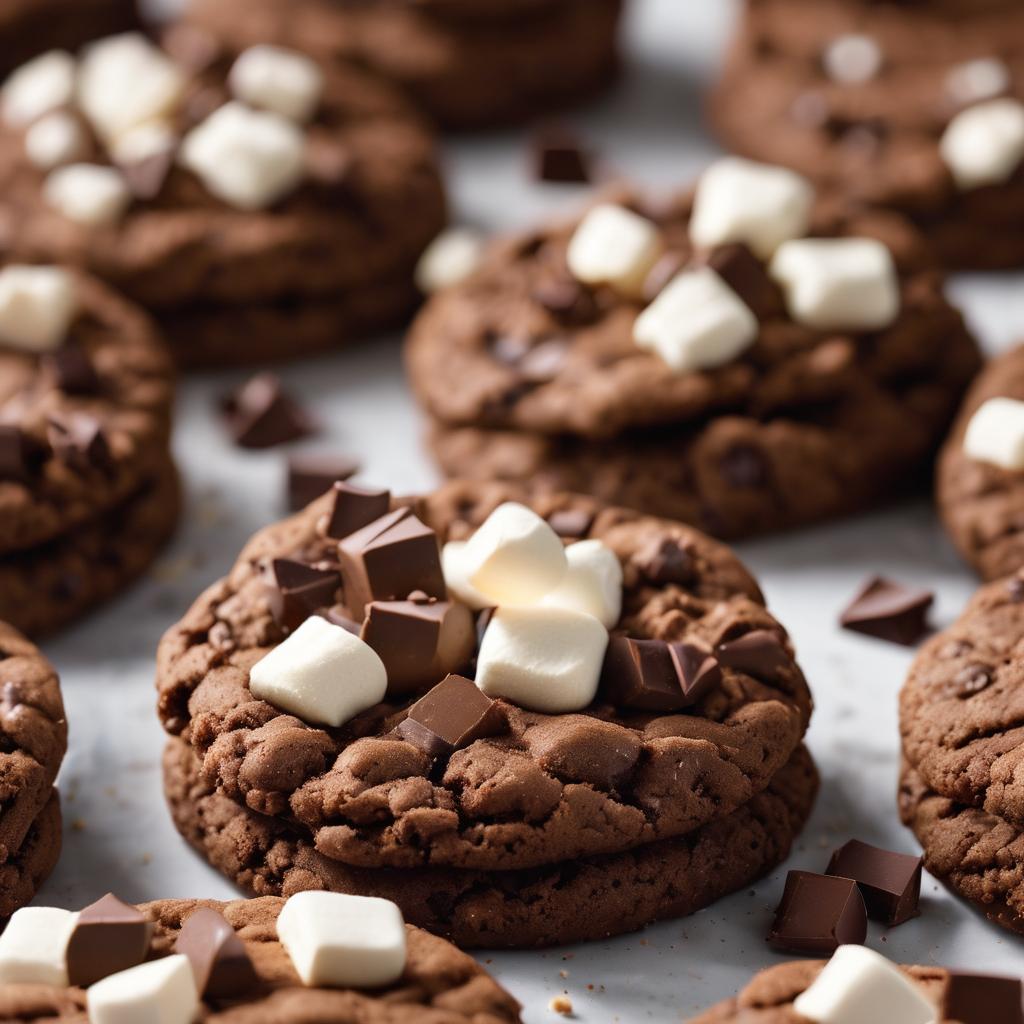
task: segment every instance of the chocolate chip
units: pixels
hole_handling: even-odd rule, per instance
[[[537,284],[532,291],[532,299],[543,307],[562,326],[583,326],[593,323],[596,319],[599,311],[593,292],[571,277],[565,275],[546,279]]]
[[[779,675],[793,664],[792,660],[781,639],[774,632],[767,630],[754,630],[743,635],[736,639],[720,644],[715,652],[721,665],[736,669],[754,677],[769,681],[775,680]]]
[[[964,666],[956,675],[949,687],[949,694],[960,699],[966,699],[981,692],[991,685],[994,679],[991,669],[987,666],[975,663]]]
[[[276,559],[271,563],[269,590],[271,611],[277,623],[286,630],[293,631],[319,609],[334,606],[341,583],[340,573],[336,569],[319,567],[298,561],[285,559]]]
[[[71,985],[84,988],[104,978],[139,964],[146,958],[154,925],[134,907],[109,893],[81,911],[67,946],[66,957],[68,976]]]
[[[360,470],[359,463],[349,456],[326,453],[308,453],[290,455],[287,464],[287,482],[288,506],[291,511],[298,511],[331,489],[334,483],[346,480]]]
[[[100,392],[101,382],[90,356],[81,346],[69,345],[54,352],[45,354],[41,361],[42,370],[52,382],[54,387],[68,395],[81,396],[93,396]]]
[[[852,839],[833,854],[827,869],[826,874],[852,879],[858,884],[869,916],[889,926],[898,925],[917,915],[920,896],[922,865],[922,858],[889,851]]]
[[[767,940],[775,949],[804,955],[828,957],[842,944],[863,944],[866,938],[867,920],[865,905],[857,885],[854,880],[802,871],[789,871],[783,895]]]
[[[77,411],[68,413],[52,414],[48,421],[48,438],[56,457],[70,467],[80,472],[109,469],[112,464],[112,458],[108,440],[99,419],[89,413]]]
[[[316,427],[311,418],[283,389],[279,380],[274,374],[264,373],[251,378],[223,401],[223,409],[235,443],[241,447],[255,449],[269,448],[305,437],[315,432]]]
[[[727,450],[719,460],[719,466],[722,477],[730,487],[744,489],[762,487],[768,482],[768,465],[762,453],[751,445],[737,444]]]
[[[567,509],[557,511],[548,516],[548,523],[556,534],[565,539],[574,539],[585,538],[588,534],[593,523],[594,517],[592,513],[582,510]]]
[[[688,702],[683,692],[678,672],[667,643],[660,640],[642,640],[618,636],[611,638],[605,655],[600,682],[602,698],[616,707],[652,711],[670,711],[682,709]]]
[[[782,314],[784,308],[784,300],[780,289],[770,278],[764,266],[745,245],[737,243],[716,247],[704,255],[702,262],[715,271],[743,301],[760,321]]]
[[[339,481],[333,484],[333,499],[326,526],[326,536],[332,539],[340,540],[386,515],[390,506],[391,497],[389,491],[364,489]]]
[[[880,576],[869,579],[841,615],[840,624],[845,628],[898,644],[910,646],[916,644],[928,631],[927,617],[934,600],[933,593],[920,589],[912,589]]]
[[[558,183],[585,184],[591,182],[591,175],[589,155],[577,139],[567,129],[549,126],[536,135],[533,142],[535,175],[539,181]]]
[[[50,454],[50,448],[16,426],[0,425],[0,480],[5,480],[28,483],[35,477]]]
[[[670,650],[687,706],[697,703],[722,682],[722,672],[719,663],[710,649],[699,644],[690,642],[669,645]]]
[[[204,907],[196,910],[184,921],[174,945],[174,952],[188,958],[200,997],[217,999],[243,996],[253,991],[260,982],[244,944],[228,921],[218,911]]]
[[[163,149],[136,160],[119,162],[118,166],[127,185],[136,198],[146,201],[154,199],[160,194],[174,165],[176,156],[176,146],[170,145]]]
[[[434,757],[446,758],[456,751],[479,739],[505,732],[506,722],[498,704],[483,694],[471,680],[457,675],[450,675],[439,683],[409,709],[407,717],[397,728],[402,738]]]
[[[647,580],[658,585],[673,584],[687,585],[692,582],[694,577],[694,565],[692,555],[681,542],[669,537],[657,540],[639,555],[636,560],[639,569]]]
[[[1020,978],[970,974],[951,970],[943,990],[939,1016],[942,1021],[954,1020],[964,1024],[1022,1024],[1022,986]]]

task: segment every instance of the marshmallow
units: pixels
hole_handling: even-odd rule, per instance
[[[192,1024],[201,1009],[190,960],[185,955],[175,954],[136,966],[109,976],[94,984],[87,991],[87,1011],[90,1024],[136,1024],[143,1021],[147,1024]]]
[[[443,232],[434,239],[420,257],[415,270],[415,282],[421,292],[428,295],[458,284],[470,276],[481,263],[484,250],[484,241],[476,232],[466,228],[452,228]]]
[[[68,330],[78,310],[78,300],[75,279],[68,271],[58,267],[9,265],[0,270],[0,344],[36,353],[55,350],[64,344]]]
[[[78,118],[64,111],[55,111],[44,116],[32,125],[25,134],[24,145],[27,156],[33,164],[43,170],[50,170],[58,166],[79,160],[87,153],[88,143],[84,130]]]
[[[730,362],[755,341],[760,327],[756,316],[729,285],[711,268],[703,267],[679,273],[636,320],[633,333],[635,343],[640,347],[655,351],[671,369],[679,373],[717,367]]]
[[[493,605],[528,605],[534,603],[559,584],[566,571],[567,563],[563,543],[547,522],[530,509],[520,504],[509,502],[497,507],[468,541],[461,554],[467,583]]]
[[[965,452],[970,458],[990,463],[1009,470],[1024,470],[1024,402],[1008,398],[997,397],[984,402],[973,415],[967,427],[963,444]]]
[[[181,162],[198,176],[213,195],[232,206],[245,210],[256,210],[268,207],[294,189],[303,178],[305,167],[305,140],[301,129],[289,120],[271,112],[255,111],[238,103],[230,103],[221,107],[185,137],[180,154]]]
[[[591,704],[595,698],[608,639],[606,628],[592,615],[556,607],[516,608],[500,607],[491,618],[480,645],[475,682],[480,690],[492,698],[501,697],[530,710],[555,714],[581,710]]]
[[[298,122],[306,122],[312,118],[321,100],[324,84],[322,72],[315,62],[305,55],[272,45],[258,45],[245,50],[238,58],[229,72],[228,83],[235,98],[252,106],[271,111]]]
[[[862,945],[845,945],[839,947],[811,986],[794,1001],[794,1010],[802,1018],[820,1024],[933,1024],[939,1016],[935,1007],[912,981],[884,957]]]
[[[887,327],[896,319],[900,308],[900,286],[891,253],[880,241],[864,238],[843,239],[804,239],[783,243],[771,261],[768,272],[784,289],[789,312],[793,319],[810,327],[823,330],[875,330]]]
[[[486,597],[470,585],[466,577],[464,554],[466,541],[450,541],[444,545],[441,555],[442,569],[447,588],[461,603],[476,611],[493,606],[494,602]]]
[[[387,686],[386,668],[374,650],[357,636],[319,616],[308,617],[289,637],[253,666],[250,672],[249,688],[254,697],[263,700],[308,722],[338,727],[358,714],[383,700]]]
[[[120,220],[131,201],[131,193],[122,175],[115,169],[99,165],[77,163],[57,168],[49,174],[44,184],[44,194],[49,205],[69,220],[88,226],[110,225]]]
[[[878,45],[871,37],[856,33],[850,33],[836,38],[828,45],[823,54],[822,61],[825,71],[832,80],[845,84],[860,84],[872,80],[881,70],[883,60],[882,52]]]
[[[609,630],[617,623],[621,615],[623,575],[621,563],[613,551],[599,540],[584,540],[568,546],[565,550],[568,568],[561,582],[541,600],[541,605],[572,610],[594,616]]]
[[[69,984],[66,962],[66,951],[78,918],[77,913],[50,907],[27,907],[15,912],[0,938],[0,984],[39,984],[65,988]]]
[[[1004,98],[989,100],[963,110],[952,119],[941,139],[940,152],[958,187],[963,191],[990,185],[1002,184],[1010,179],[1024,160],[1024,105],[1015,99]]]
[[[155,121],[130,129],[111,144],[111,155],[116,162],[123,165],[138,163],[157,155],[171,152],[177,143],[177,137],[173,130],[167,123]]]
[[[698,182],[690,224],[690,238],[697,247],[710,248],[731,243],[744,243],[759,257],[766,259],[785,241],[803,236],[808,230],[815,191],[807,180],[791,171],[734,157],[728,157],[718,161],[706,170]]]
[[[591,209],[579,224],[568,245],[567,260],[570,272],[581,282],[593,285],[608,284],[626,296],[639,297],[642,293],[645,279],[662,253],[664,246],[660,231],[654,223],[621,206],[610,204],[602,204]]]
[[[406,933],[402,913],[395,904],[385,899],[316,891],[305,891],[290,897],[280,912],[277,923],[277,934],[302,982],[307,986],[377,988],[393,984],[403,975],[406,959]]]
[[[7,79],[0,91],[0,113],[7,124],[16,127],[28,125],[42,116],[58,108],[70,105],[74,99],[76,66],[73,56],[63,51],[53,50],[42,54],[15,70]]]
[[[962,106],[994,98],[1006,92],[1011,84],[1011,73],[1006,64],[997,57],[975,59],[955,66],[948,73],[946,79],[946,88],[951,98]]]

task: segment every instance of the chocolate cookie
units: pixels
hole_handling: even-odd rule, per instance
[[[60,856],[62,841],[62,822],[59,796],[55,788],[29,827],[20,847],[4,862],[0,864],[0,919],[6,919],[17,910],[31,901],[54,869]]]
[[[486,872],[439,868],[380,870],[351,867],[325,856],[284,822],[248,811],[203,782],[195,754],[181,740],[171,740],[164,755],[164,786],[177,829],[211,864],[243,888],[256,894],[290,894],[311,888],[378,896],[397,901],[408,921],[442,935],[464,948],[535,947],[603,939],[642,927],[658,919],[688,915],[748,885],[783,861],[809,814],[817,787],[817,776],[808,754],[802,747],[762,792],[739,810],[681,838],[656,842],[629,852],[526,871]]]

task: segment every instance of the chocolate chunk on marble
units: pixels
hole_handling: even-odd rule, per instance
[[[188,957],[195,978],[197,990],[201,997],[218,999],[240,997],[254,992],[261,983],[244,945],[229,922],[218,912],[210,908],[200,907],[184,921],[174,946],[174,952]]]
[[[397,728],[402,738],[434,757],[445,758],[478,739],[499,734],[505,730],[506,722],[498,704],[481,692],[471,680],[458,675],[450,675],[409,708],[407,717]]]
[[[222,407],[234,441],[240,447],[254,449],[269,448],[305,437],[315,432],[316,427],[311,417],[284,390],[279,379],[274,374],[264,373],[251,378],[232,394],[223,399]]]
[[[533,141],[535,174],[539,181],[556,183],[587,184],[592,180],[589,154],[577,138],[568,130],[562,127],[548,127],[536,134]]]
[[[860,888],[869,917],[890,926],[901,924],[918,914],[922,869],[922,858],[886,850],[852,839],[832,855],[826,874],[853,879]]]
[[[331,489],[336,482],[343,482],[359,471],[359,462],[347,455],[328,453],[299,453],[289,456],[287,464],[287,498],[289,511],[298,511]]]
[[[912,646],[922,639],[928,631],[928,613],[934,601],[934,594],[923,589],[909,588],[881,576],[875,576],[868,580],[841,615],[840,622],[844,628],[902,645]]]
[[[390,492],[386,490],[363,489],[349,484],[343,481],[333,482],[333,498],[325,529],[327,537],[338,540],[345,538],[387,514],[390,506]]]
[[[70,985],[85,988],[106,977],[142,963],[148,952],[153,929],[152,923],[134,907],[122,901],[111,892],[80,912],[67,946],[66,961]]]
[[[802,871],[789,871],[783,895],[766,941],[778,950],[812,956],[831,956],[840,945],[865,943],[867,928],[867,916],[863,898],[854,880]]]

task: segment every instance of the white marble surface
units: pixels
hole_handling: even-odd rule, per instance
[[[111,888],[132,901],[172,896],[231,897],[234,889],[191,854],[170,825],[161,795],[158,763],[163,738],[153,710],[153,653],[159,636],[202,588],[227,568],[248,535],[281,513],[282,453],[244,453],[231,448],[214,416],[214,398],[242,375],[226,374],[186,381],[180,400],[177,450],[190,487],[187,517],[180,538],[150,579],[99,614],[45,647],[63,676],[71,730],[70,752],[60,779],[66,818],[64,856],[38,901],[77,908]],[[911,655],[901,649],[837,630],[836,613],[868,572],[879,570],[938,591],[937,624],[949,623],[975,586],[940,532],[928,504],[923,501],[850,522],[740,547],[760,577],[774,611],[793,633],[818,704],[809,740],[824,779],[816,814],[788,865],[822,870],[831,848],[852,835],[910,852],[915,840],[898,824],[894,804],[897,751],[896,696]],[[654,926],[642,934],[564,951],[488,956],[491,967],[524,1004],[527,1024],[556,1020],[549,998],[566,990],[581,1021],[679,1021],[736,989],[755,969],[780,960],[762,941],[785,874],[782,868],[762,883],[690,919]],[[683,184],[714,150],[700,126],[699,89],[715,62],[732,9],[726,1],[637,0],[629,26],[626,75],[619,89],[605,101],[573,119],[615,168],[656,185]],[[433,473],[418,447],[419,420],[402,382],[397,338],[341,356],[287,369],[283,376],[326,421],[325,442],[365,457],[365,479],[404,490],[432,484]],[[578,201],[578,189],[533,184],[520,135],[510,134],[451,143],[445,153],[460,216],[491,228],[515,226]],[[922,917],[886,934],[872,925],[869,943],[896,959],[1007,971],[1021,970],[1021,944],[953,900],[928,878]],[[991,350],[1024,334],[1024,292],[1019,275],[958,280],[952,285]]]

